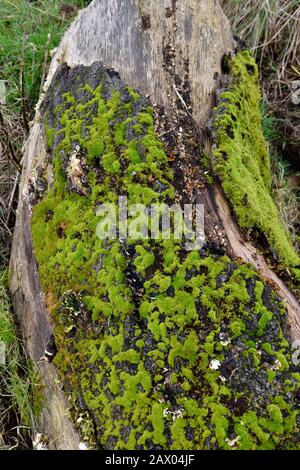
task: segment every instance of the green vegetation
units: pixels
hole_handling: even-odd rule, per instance
[[[260,110],[262,122],[262,130],[264,137],[267,142],[272,144],[281,142],[282,137],[278,131],[276,127],[279,124],[280,120],[273,115],[269,110],[267,105],[265,101],[261,99],[260,106]]]
[[[262,236],[266,237],[269,244],[281,262],[291,268],[296,279],[300,280],[300,271],[296,268],[300,263],[299,258],[281,220],[278,209],[271,194],[271,176],[268,149],[263,136],[260,109],[260,94],[258,82],[258,71],[256,63],[248,51],[243,51],[233,58],[231,65],[231,82],[227,89],[221,93],[220,102],[217,108],[214,121],[216,142],[216,147],[213,153],[213,167],[215,172],[220,178],[222,186],[232,205],[240,226],[258,239]]]
[[[270,86],[268,92],[269,98],[274,98],[273,93],[275,89],[281,87],[282,92],[285,88],[285,79],[290,78],[298,79],[299,75],[299,65],[296,60],[297,52],[297,46],[300,40],[299,24],[300,10],[298,0],[282,0],[263,2],[256,0],[245,0],[242,5],[239,0],[220,0],[225,13],[230,20],[234,33],[247,43],[247,46],[253,50],[256,57],[262,66],[261,71],[265,77],[274,79],[274,83],[269,83]],[[282,104],[282,94],[278,101],[277,105]]]
[[[298,253],[300,253],[300,237],[299,230],[300,216],[299,193],[299,164],[297,156],[300,143],[300,127],[298,118],[291,94],[291,86],[299,80],[300,71],[298,58],[299,54],[300,34],[299,22],[300,18],[299,0],[280,0],[272,1],[246,0],[242,2],[235,0],[221,0],[222,7],[230,22],[234,33],[252,50],[259,66],[259,72],[265,101],[264,110],[264,120],[263,124],[267,124],[267,131],[265,135],[270,144],[272,179],[272,186],[274,197],[287,230],[290,234]]]
[[[298,230],[300,219],[300,214],[299,197],[297,184],[293,183],[293,178],[299,179],[293,173],[293,168],[291,163],[283,157],[280,147],[284,145],[284,140],[282,134],[279,130],[281,126],[285,126],[285,120],[277,118],[269,109],[263,101],[261,104],[262,122],[263,133],[265,138],[269,144],[272,181],[272,193],[287,231],[291,238],[297,252],[300,253],[300,237]]]
[[[7,97],[7,104],[14,107],[18,112],[21,98],[20,79],[21,63],[23,63],[24,73],[24,96],[30,116],[34,113],[34,106],[39,97],[40,84],[45,56],[49,62],[49,52],[58,45],[60,39],[67,26],[78,10],[76,9],[85,7],[89,2],[85,0],[75,0],[70,5],[70,10],[66,13],[61,6],[62,2],[55,0],[38,0],[33,2],[28,0],[0,0],[1,17],[0,22],[0,79],[6,81],[8,90]]]
[[[0,383],[0,387],[3,392],[0,399],[1,421],[1,429],[5,442],[9,444],[10,440],[9,435],[10,428],[6,426],[8,422],[16,420],[16,425],[20,423],[23,426],[31,426],[35,417],[37,417],[41,408],[41,384],[40,380],[29,363],[25,361],[23,352],[13,322],[10,305],[7,293],[7,272],[0,272],[0,342],[4,346],[5,356],[4,355],[5,363],[0,365],[1,376]],[[24,437],[27,433],[21,433],[18,438]],[[7,431],[8,436],[4,435]]]
[[[285,338],[285,309],[279,299],[250,266],[233,263],[228,257],[211,254],[209,246],[197,253],[185,253],[179,241],[145,241],[127,240],[126,244],[97,238],[96,229],[100,219],[96,215],[97,204],[109,201],[117,205],[117,195],[127,195],[131,204],[172,201],[174,197],[171,171],[161,143],[154,132],[153,111],[139,93],[110,80],[104,73],[96,87],[91,85],[80,87],[88,79],[81,77],[79,88],[62,90],[58,108],[46,110],[45,128],[54,163],[55,185],[34,208],[33,235],[40,276],[54,323],[59,352],[55,361],[74,407],[74,416],[82,418],[80,429],[85,439],[104,448],[243,449],[299,448],[297,425],[300,375],[290,370],[290,347]],[[214,155],[215,168],[232,203],[241,226],[246,230],[264,232],[283,263],[293,268],[299,262],[282,225],[271,197],[268,155],[261,132],[257,67],[246,52],[233,61],[233,86],[222,95],[223,102],[216,120],[218,145]],[[20,63],[24,62],[24,85],[25,113],[31,116],[39,94],[44,58],[57,43],[68,22],[57,0],[0,0],[0,79],[6,81],[8,91],[6,112],[21,112]],[[40,380],[22,358],[12,322],[4,273],[0,278],[0,339],[6,346],[6,365],[1,367],[1,383],[9,394],[23,425],[29,425],[42,407],[42,389]],[[78,143],[80,147],[77,169],[82,179],[71,172],[70,155]],[[261,30],[249,26],[256,36],[262,36],[271,14],[262,17]],[[11,131],[15,128],[15,117],[4,115]],[[87,2],[78,0],[72,4],[81,8]],[[16,148],[20,139],[11,134]],[[270,123],[265,122],[265,130],[272,131]],[[89,410],[82,410],[82,401]],[[1,402],[1,414],[6,414]]]
[[[251,266],[237,263],[224,256],[214,254],[209,245],[198,251],[185,252],[181,240],[100,240],[95,233],[100,219],[95,215],[99,204],[107,202],[117,205],[119,195],[127,195],[129,203],[173,202],[174,198],[173,179],[167,156],[154,130],[153,111],[147,100],[123,84],[115,75],[95,65],[68,70],[62,65],[49,91],[43,110],[45,130],[48,139],[49,161],[53,162],[54,184],[33,207],[32,234],[40,278],[55,327],[55,334],[58,350],[55,362],[74,408],[75,419],[84,411],[84,418],[77,422],[90,445],[99,445],[106,449],[256,449],[297,448],[297,393],[300,375],[289,370],[291,349],[285,335],[286,308],[271,288],[267,286]],[[247,148],[257,183],[268,193],[270,184],[267,153],[257,127],[257,161]],[[245,109],[238,117],[243,125],[250,103],[255,104],[259,94],[249,78],[249,86],[254,95],[240,102]],[[230,150],[228,141],[223,149]],[[238,67],[244,69],[243,59]]]

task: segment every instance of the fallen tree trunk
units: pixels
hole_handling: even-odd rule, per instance
[[[45,92],[40,101],[24,154],[18,213],[11,259],[11,290],[15,308],[23,330],[28,351],[40,371],[45,387],[45,404],[37,425],[49,438],[49,448],[77,449],[82,438],[91,446],[109,448],[275,448],[279,440],[280,446],[293,447],[296,439],[295,420],[296,378],[291,378],[290,390],[285,389],[285,378],[290,374],[288,360],[291,350],[284,337],[288,337],[284,308],[279,298],[285,299],[293,336],[299,337],[300,314],[297,300],[271,268],[252,242],[239,230],[233,201],[226,202],[218,169],[203,164],[222,145],[214,127],[209,124],[217,88],[226,87],[219,77],[235,72],[221,60],[235,48],[227,21],[216,1],[151,1],[95,1],[81,12],[64,37],[52,60]],[[126,195],[131,203],[175,202],[204,204],[206,242],[202,250],[185,253],[179,242],[116,240],[108,243],[95,237],[97,203],[115,203],[119,195]],[[53,363],[40,360],[48,346],[54,355],[54,347],[49,340],[53,331],[58,351]],[[250,82],[256,84],[252,62],[244,55],[239,66],[249,72]],[[289,407],[288,419],[292,424],[286,432],[282,419],[280,406]],[[260,436],[250,428],[254,422],[262,429]],[[219,98],[219,114],[224,109]],[[272,392],[271,378],[277,383]],[[72,419],[65,414],[69,408]]]

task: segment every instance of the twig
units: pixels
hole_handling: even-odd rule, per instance
[[[181,102],[187,113],[191,118],[197,126],[198,127],[201,129],[203,129],[199,124],[194,117],[190,112],[187,105],[184,100],[183,98],[176,87],[174,83],[173,86],[175,92],[177,96]]]
[[[15,153],[10,139],[9,132],[6,126],[1,109],[0,111],[0,127],[1,125],[3,129],[7,140],[7,146],[9,150],[10,159],[15,166],[20,173],[21,171],[21,167],[15,155]]]
[[[19,174],[18,172],[15,178],[13,189],[10,195],[10,198],[7,210],[6,223],[7,225],[9,221],[12,208],[15,194],[18,185],[19,179],[20,172]]]
[[[11,237],[12,235],[12,233],[10,229],[7,225],[4,220],[0,218],[0,226],[1,224],[2,223],[5,229],[9,234]]]
[[[23,35],[23,37],[21,45],[21,50],[20,71],[20,76],[21,96],[21,101],[22,111],[24,126],[25,129],[27,134],[29,133],[29,126],[26,113],[25,105],[26,101],[25,94],[25,89],[24,68],[24,61],[25,41],[25,35]]]
[[[47,39],[45,46],[44,60],[43,62],[41,79],[40,83],[40,87],[39,96],[41,96],[45,79],[46,74],[47,70],[47,64],[48,60],[49,48],[51,38],[51,34],[49,33],[48,32]]]

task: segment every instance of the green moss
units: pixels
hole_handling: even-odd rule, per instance
[[[232,332],[235,336],[240,336],[245,329],[245,325],[243,321],[239,320],[235,320],[230,323],[230,328]]]
[[[95,440],[99,446],[110,449],[160,448],[185,449],[231,449],[231,439],[237,438],[236,448],[248,449],[296,446],[295,403],[291,397],[298,386],[297,378],[289,372],[290,345],[284,339],[285,307],[274,292],[266,286],[250,265],[238,264],[227,257],[212,254],[208,247],[200,251],[185,252],[179,240],[154,240],[137,240],[99,239],[95,233],[100,219],[96,214],[98,204],[111,202],[118,213],[118,195],[127,195],[129,204],[174,201],[174,190],[171,169],[162,145],[155,133],[151,108],[146,100],[128,87],[114,84],[118,91],[111,91],[107,73],[94,88],[89,85],[74,90],[74,102],[62,94],[60,107],[48,108],[44,118],[50,137],[54,171],[54,185],[33,209],[32,234],[40,278],[55,328],[55,335],[59,350],[55,362],[67,389],[71,391],[76,403],[84,401],[86,409],[94,418]],[[70,156],[79,141],[81,158],[85,160],[86,193],[73,191],[66,170]],[[90,430],[91,417],[86,417],[84,433]],[[287,402],[280,421],[277,408],[281,408]],[[137,223],[138,216],[130,214],[129,222]],[[88,81],[88,68],[81,80]],[[279,404],[278,395],[284,400]],[[270,353],[271,358],[262,356]]]
[[[150,253],[146,250],[140,245],[136,247],[136,253],[140,256],[137,256],[134,262],[135,268],[136,266],[137,271],[142,272],[143,272],[149,267],[153,264],[155,258],[153,253]]]
[[[263,136],[261,120],[260,103],[260,94],[258,78],[258,69],[254,59],[248,51],[243,51],[233,58],[231,65],[231,72],[232,80],[227,90],[221,93],[221,99],[216,111],[214,122],[216,141],[216,146],[213,152],[213,165],[215,173],[219,176],[222,186],[232,205],[241,227],[256,236],[260,233],[266,236],[269,245],[277,254],[281,262],[292,268],[300,264],[298,257],[287,234],[272,196],[270,186],[271,179],[268,148]],[[293,269],[296,278],[300,278],[298,269]]]
[[[193,444],[191,441],[187,440],[186,435],[186,424],[187,426],[186,420],[185,420],[181,418],[177,418],[171,426],[171,434],[173,442],[171,449],[179,449],[192,450],[194,449]]]
[[[198,338],[196,332],[191,331],[185,340],[183,344],[177,340],[174,336],[171,337],[170,346],[170,350],[169,354],[168,359],[169,364],[173,367],[174,365],[174,361],[176,357],[180,357],[189,361],[192,366],[197,356],[198,348]]]
[[[227,435],[227,432],[229,423],[226,417],[228,414],[228,409],[222,405],[213,403],[210,407],[212,412],[211,418],[211,422],[215,428],[215,433],[218,444],[221,448],[225,446],[225,439]]]
[[[257,335],[261,337],[267,325],[272,318],[272,314],[265,308],[264,308],[258,323],[258,328]]]
[[[153,433],[153,440],[154,444],[165,445],[167,441],[165,436],[164,433],[164,423],[163,414],[164,406],[160,404],[154,404],[152,410],[152,422],[154,430]]]

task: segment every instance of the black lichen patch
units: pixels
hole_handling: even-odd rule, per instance
[[[30,204],[34,205],[35,204],[40,200],[41,200],[48,186],[47,180],[42,176],[41,172],[40,171],[38,175],[34,180],[30,180],[28,186],[28,192],[29,200]]]
[[[147,30],[151,28],[151,24],[150,15],[143,15],[141,19],[142,21],[142,28],[143,30]]]

